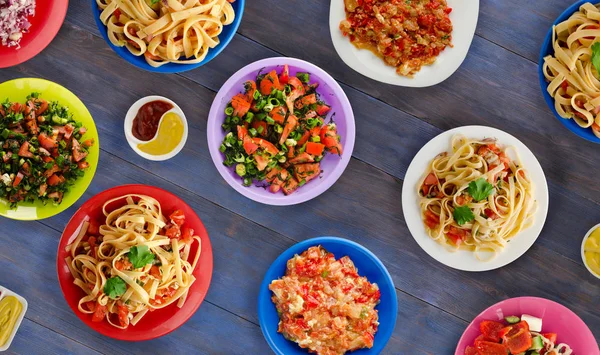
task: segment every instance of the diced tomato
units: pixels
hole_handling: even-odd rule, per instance
[[[23,111],[24,110],[24,106],[22,104],[14,102],[11,106],[10,105],[9,111],[15,113],[19,113]]]
[[[88,302],[83,303],[83,308],[93,312],[95,311],[96,302],[92,301],[88,301]]]
[[[425,222],[428,227],[433,230],[433,229],[437,228],[440,222],[440,219],[438,215],[429,210],[425,210]]]
[[[3,162],[6,163],[11,159],[13,153],[10,151],[6,152],[5,153],[3,156]]]
[[[478,355],[478,354],[477,350],[473,347],[471,346],[467,346],[465,349],[465,355]]]
[[[38,137],[38,142],[40,142],[40,145],[46,149],[50,151],[57,147],[57,144],[55,140],[50,138],[45,134],[47,133],[40,133]]]
[[[337,130],[335,125],[331,124],[327,124],[322,127],[320,131],[320,137],[321,141],[329,152],[340,155],[342,154],[342,148],[341,144],[337,135]]]
[[[428,174],[423,183],[426,185],[436,185],[438,182],[438,180],[434,173],[429,173],[431,174]]]
[[[446,232],[446,235],[457,247],[461,245],[464,240],[466,236],[466,231],[462,229],[457,228],[453,226],[450,226],[450,228],[448,232]]]
[[[107,308],[106,305],[102,305],[98,302],[97,302],[94,313],[92,319],[93,322],[101,322],[103,321],[105,317],[107,312]]]
[[[305,131],[301,137],[298,141],[297,144],[298,146],[302,146],[307,142],[310,137],[310,133],[309,131]]]
[[[73,157],[76,162],[78,162],[84,159],[88,154],[87,152],[83,151],[79,144],[77,140],[73,138],[72,141],[72,149]]]
[[[596,131],[600,132],[600,125],[598,125],[595,123],[592,124],[592,129]]]
[[[306,146],[306,152],[315,156],[319,156],[322,155],[325,147],[325,145],[320,143],[308,142]]]
[[[560,86],[562,87],[565,92],[567,90],[569,85],[568,86],[568,81],[566,80],[564,80],[561,84]]]
[[[13,183],[13,187],[17,187],[21,182],[24,176],[21,172],[18,172],[14,179]]]
[[[550,341],[555,344],[557,343],[557,334],[555,333],[544,333],[541,335]]]
[[[492,210],[488,208],[484,210],[484,211],[487,217],[492,219],[493,220],[500,218],[501,217]]]
[[[79,169],[82,170],[87,169],[89,167],[89,163],[85,161],[84,161],[77,163]]]
[[[246,153],[249,155],[253,154],[258,148],[259,146],[251,141],[252,140],[245,140],[243,144],[243,147]]]
[[[175,224],[170,224],[165,227],[165,234],[168,238],[173,239],[177,239],[180,237],[181,233],[179,226],[178,226]]]
[[[284,85],[288,83],[289,79],[289,68],[287,64],[286,65],[285,63],[284,68],[279,76],[279,78],[280,84]]]
[[[511,325],[500,330],[499,334],[503,340],[503,344],[507,347],[511,354],[518,354],[526,351],[531,347],[532,343],[532,336],[529,330],[528,322],[522,321],[521,322]]]
[[[183,228],[181,239],[184,243],[189,244],[191,244],[193,241],[194,230],[190,228]]]
[[[39,187],[39,196],[41,197],[45,195],[47,190],[48,185],[46,184],[41,184]]]
[[[507,348],[505,345],[487,341],[480,341],[476,342],[475,346],[479,355],[507,355]]]
[[[133,264],[127,260],[126,259],[123,259],[115,261],[115,267],[119,270],[132,270]]]
[[[90,221],[88,225],[87,233],[90,234],[95,235],[99,235],[99,225],[96,223],[92,221]]]
[[[124,327],[128,327],[129,323],[129,312],[127,307],[121,303],[119,302],[117,306],[118,308],[118,318],[121,326]]]
[[[86,148],[89,148],[94,145],[94,139],[92,138],[87,140],[82,143],[82,146]]]
[[[270,159],[266,158],[260,154],[256,153],[258,154],[254,154],[253,156],[256,162],[257,168],[260,171],[264,171],[266,168]]]
[[[185,222],[185,215],[183,211],[181,210],[175,210],[169,217],[169,218],[171,221],[171,223],[175,224],[179,227],[181,227]]]
[[[254,95],[257,89],[256,82],[252,80],[248,80],[250,81],[246,81],[244,85],[246,90],[245,96],[250,104],[254,99]]]
[[[150,275],[160,280],[161,278],[160,270],[158,266],[154,265],[153,265],[150,270]]]
[[[245,137],[248,136],[248,129],[244,126],[237,126],[237,132],[239,141],[240,140],[244,140]]]
[[[18,155],[22,157],[31,158],[35,155],[29,151],[30,146],[29,142],[25,141],[21,146],[19,150]]]
[[[246,95],[240,94],[236,94],[232,99],[231,104],[234,110],[233,115],[238,117],[241,118],[250,110],[250,103],[247,98]]]
[[[255,120],[252,123],[252,128],[256,129],[262,137],[267,135],[267,130],[268,126],[266,122],[265,121],[261,121]],[[262,129],[258,129],[261,127],[262,127]]]
[[[262,95],[269,95],[275,87],[276,90],[277,89],[281,89],[281,87],[278,76],[277,75],[275,70],[272,70],[271,72],[264,76],[260,83],[260,91]]]
[[[56,186],[60,184],[61,184],[61,178],[59,175],[55,174],[52,174],[47,180],[47,184],[50,186]]]
[[[119,8],[118,8],[113,11],[113,15],[117,18],[118,21],[120,16],[121,16],[121,12]]]
[[[316,113],[320,116],[322,116],[329,112],[331,108],[328,106],[323,104],[321,105],[317,105],[316,109]]]
[[[301,100],[302,106],[307,106],[312,104],[316,104],[317,100],[316,101],[316,96],[314,93],[309,95],[304,96]]]
[[[298,123],[298,120],[294,115],[290,114],[286,122],[281,135],[280,137],[279,144],[283,144],[286,140],[291,132],[295,129]]]
[[[498,332],[506,326],[499,322],[489,320],[485,320],[480,323],[480,330],[485,339],[491,341],[496,342],[500,342],[501,338]]]
[[[266,140],[261,138],[255,138],[257,137],[253,138],[252,139],[253,144],[254,143],[264,150],[272,155],[276,155],[279,151],[273,144]]]
[[[280,124],[284,124],[286,115],[287,114],[287,110],[285,106],[281,106],[274,108],[269,114],[269,115],[276,123]]]

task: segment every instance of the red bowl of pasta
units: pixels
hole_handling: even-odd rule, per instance
[[[213,259],[210,241],[204,225],[191,207],[178,197],[160,188],[143,185],[125,185],[112,188],[94,196],[83,204],[70,220],[63,233],[58,247],[57,264],[58,279],[65,298],[70,307],[83,322],[101,334],[120,340],[137,341],[153,339],[164,335],[183,325],[196,311],[206,296],[212,276]]]

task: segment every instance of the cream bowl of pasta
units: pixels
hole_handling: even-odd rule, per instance
[[[543,170],[532,152],[514,136],[494,128],[482,126],[466,126],[456,128],[440,134],[425,145],[416,155],[410,165],[403,184],[402,201],[405,220],[414,239],[425,252],[438,261],[453,268],[466,271],[484,271],[499,268],[517,259],[531,247],[541,232],[548,212],[548,188]]]

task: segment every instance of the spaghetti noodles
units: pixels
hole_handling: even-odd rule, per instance
[[[93,315],[92,321],[101,322],[106,318],[111,325],[121,329],[127,328],[129,324],[135,325],[147,312],[166,307],[175,302],[181,308],[185,302],[189,288],[195,281],[193,274],[201,252],[201,239],[193,234],[193,230],[184,227],[185,219],[183,212],[179,210],[172,213],[168,220],[163,216],[160,204],[152,197],[141,195],[126,195],[110,200],[104,204],[103,211],[106,220],[99,228],[86,221],[74,242],[66,247],[70,255],[66,260],[75,282],[85,293],[77,305],[81,312]],[[109,212],[107,208],[111,203],[125,200],[125,205]],[[191,246],[195,241],[199,243],[195,255],[190,255]]]
[[[442,153],[432,160],[426,173],[418,185],[422,215],[429,236],[451,250],[464,249],[474,251],[477,257],[481,259],[482,252],[500,252],[512,237],[532,225],[537,204],[533,197],[534,187],[519,161],[511,161],[505,150],[500,148],[493,139],[478,140],[468,139],[460,134],[452,137],[450,153]]]
[[[235,15],[231,2],[235,0],[210,0],[206,1],[196,0],[95,0],[101,10],[100,19],[107,28],[108,37],[111,43],[119,48],[125,46],[135,57],[144,55],[146,60],[151,66],[156,67],[169,63],[192,64],[202,62],[210,49],[216,47],[219,43],[218,37],[223,30],[223,26],[231,24],[234,20]]]

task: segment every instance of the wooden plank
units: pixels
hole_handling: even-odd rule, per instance
[[[102,354],[94,350],[55,332],[28,319],[29,313],[23,321],[10,347],[5,354],[98,354]]]
[[[26,65],[29,72],[36,74],[49,73],[51,79],[67,83],[90,107],[101,131],[101,145],[107,150],[193,192],[263,225],[296,240],[323,234],[330,234],[348,237],[365,245],[379,256],[390,270],[398,287],[404,291],[468,320],[494,301],[516,294],[536,294],[561,301],[580,313],[588,312],[590,299],[599,286],[584,286],[577,297],[567,297],[566,293],[557,293],[546,285],[548,275],[555,275],[559,282],[576,284],[591,278],[580,264],[576,251],[577,237],[572,232],[586,228],[578,222],[577,210],[591,211],[589,221],[597,217],[595,204],[568,193],[558,186],[551,185],[553,197],[556,193],[565,204],[561,208],[574,218],[549,220],[545,233],[532,251],[517,263],[498,271],[479,275],[457,272],[442,266],[425,255],[412,240],[402,218],[400,198],[401,185],[398,180],[361,162],[353,160],[348,170],[332,190],[317,199],[303,205],[284,209],[260,206],[244,198],[224,183],[212,165],[205,143],[205,117],[191,116],[190,141],[182,153],[172,160],[162,163],[149,162],[137,157],[127,146],[122,137],[122,114],[137,97],[153,92],[161,94],[179,93],[185,112],[198,112],[197,107],[208,107],[214,94],[192,83],[175,76],[162,76],[159,90],[157,75],[131,70],[117,75],[109,73],[89,74],[94,67],[105,65],[110,67],[119,63],[117,58],[106,57],[72,65],[67,72],[51,63],[33,61]],[[71,52],[73,56],[101,57],[94,48],[95,38],[79,45]],[[100,98],[95,89],[76,80],[82,76],[91,81],[100,81],[108,87],[120,87],[119,92],[106,91]],[[233,312],[253,320],[254,313],[245,305],[228,305]],[[565,244],[564,234],[573,235],[568,242],[571,247],[558,249],[579,263],[576,264],[554,252],[556,246]],[[419,125],[419,121],[405,115],[399,117],[400,126],[409,129],[413,125]],[[521,278],[534,281],[520,288],[515,287],[514,278]],[[596,310],[587,315],[589,324],[600,324]],[[63,45],[58,38],[48,53],[60,52]],[[407,163],[413,155],[400,152],[397,158]],[[65,37],[85,37],[74,31]],[[131,178],[153,180],[136,173]],[[245,233],[245,229],[233,229],[231,233]],[[358,94],[356,100],[371,100]],[[257,286],[249,285],[249,290],[255,291]],[[231,290],[223,288],[222,296]],[[16,76],[15,72],[9,71],[7,75]],[[422,136],[421,131],[412,134]],[[54,70],[44,71],[49,66]],[[492,291],[498,288],[504,292]],[[216,226],[228,224],[208,224]]]
[[[515,0],[483,0],[480,4],[480,15],[476,33],[481,36],[532,61],[537,62],[543,40],[555,19],[565,10],[575,2],[570,0],[519,1]]]

